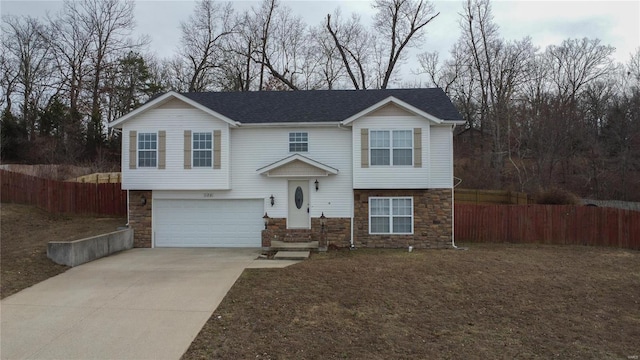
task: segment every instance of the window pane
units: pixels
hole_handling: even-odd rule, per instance
[[[371,227],[370,232],[373,233],[388,233],[390,232],[389,225],[389,218],[387,217],[371,217]]]
[[[390,165],[390,150],[386,149],[372,149],[371,152],[371,165]]]
[[[404,131],[393,131],[393,147],[396,148],[400,147],[401,148],[412,148],[412,132],[403,130]]]
[[[193,152],[193,166],[196,167],[211,167],[212,165],[212,152],[209,150],[199,150]]]
[[[141,167],[156,167],[156,151],[139,151],[138,166]]]
[[[306,143],[291,143],[289,147],[289,151],[292,152],[307,152],[308,150],[308,144]]]
[[[393,233],[411,233],[411,217],[394,217],[393,220]]]
[[[394,149],[393,154],[393,165],[412,165],[412,154],[413,150],[411,149],[404,149],[400,150],[398,149]]]
[[[371,215],[389,215],[390,213],[389,203],[389,199],[370,199],[371,203],[370,204],[371,211]]]
[[[389,147],[390,145],[390,136],[389,131],[370,131],[370,147],[372,148]]]
[[[412,215],[411,212],[411,206],[412,200],[410,199],[393,199],[393,215]]]
[[[294,132],[289,134],[289,152],[308,152],[308,132]]]

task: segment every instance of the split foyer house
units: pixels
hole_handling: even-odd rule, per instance
[[[141,247],[269,247],[273,241],[319,241],[321,248],[330,246],[434,248],[451,246],[453,241],[453,129],[464,122],[443,90],[426,89],[299,91],[286,92],[180,93],[169,92],[155,98],[110,125],[122,130],[122,188],[129,193],[129,225],[134,229],[135,245]]]

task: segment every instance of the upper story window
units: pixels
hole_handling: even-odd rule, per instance
[[[157,167],[157,150],[158,148],[157,133],[138,133],[138,167]]]
[[[409,234],[413,233],[413,197],[373,197],[369,199],[369,228],[371,234]]]
[[[212,132],[194,132],[192,135],[192,151],[193,167],[212,167],[213,151],[213,147]]]
[[[396,166],[413,164],[413,137],[412,130],[370,130],[370,157],[372,166],[379,165],[392,165]]]
[[[308,152],[308,132],[290,132],[289,135],[289,152]]]

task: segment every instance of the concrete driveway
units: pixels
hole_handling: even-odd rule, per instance
[[[73,268],[1,301],[0,358],[5,359],[179,359],[244,269],[250,267],[280,267],[292,263],[261,260],[255,260],[260,249],[134,249]]]

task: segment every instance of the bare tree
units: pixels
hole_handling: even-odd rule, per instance
[[[7,85],[15,86],[15,91],[21,95],[21,113],[22,119],[25,124],[31,141],[35,140],[37,115],[39,109],[43,104],[45,92],[50,88],[51,74],[51,48],[47,40],[42,34],[46,33],[45,26],[35,18],[26,17],[5,16],[3,20],[2,33],[2,44],[4,55],[4,66],[14,65],[13,71],[17,70],[15,78],[11,78],[9,74],[5,74]],[[7,88],[8,97],[13,88]],[[10,106],[10,98],[6,105]]]
[[[189,65],[190,76],[188,90],[189,92],[211,90],[214,85],[214,71],[222,66],[223,60],[223,42],[224,38],[231,35],[237,29],[234,20],[234,11],[229,3],[223,5],[210,0],[201,0],[196,6],[193,13],[187,21],[181,22],[181,45],[180,52]]]
[[[425,0],[375,0],[373,7],[378,11],[374,17],[374,28],[376,32],[380,34],[380,39],[384,42],[387,55],[386,66],[384,72],[384,76],[380,87],[383,89],[387,88],[393,72],[404,54],[405,48],[410,47],[423,38],[424,34],[423,28],[440,14],[435,12],[433,4]]]
[[[606,75],[611,73],[613,64],[611,56],[615,50],[612,46],[602,45],[600,39],[592,39],[584,38],[582,39],[568,39],[563,41],[561,45],[552,45],[547,48],[546,53],[548,64],[550,70],[551,80],[555,86],[556,93],[567,101],[573,100],[578,93],[585,85]]]

